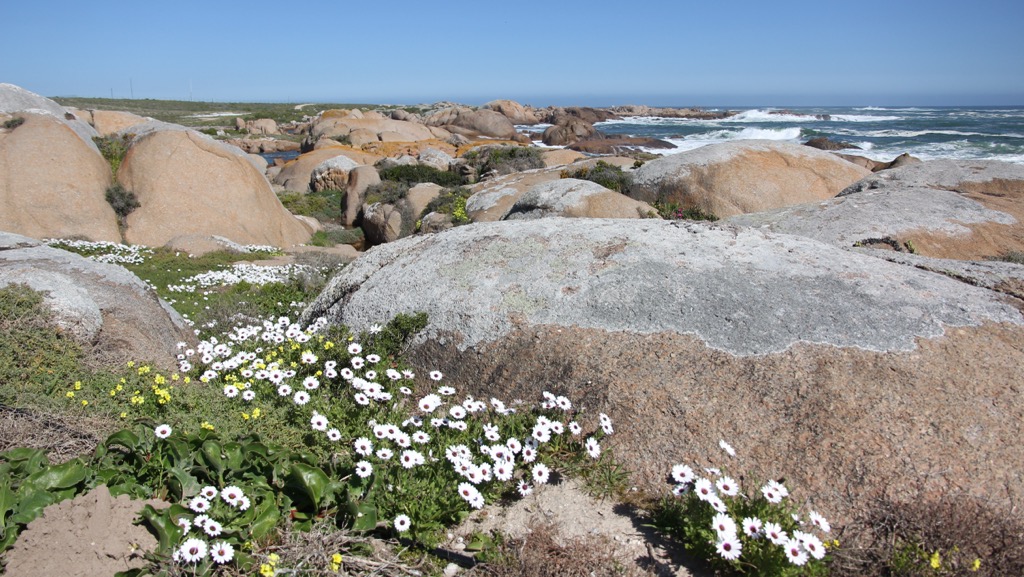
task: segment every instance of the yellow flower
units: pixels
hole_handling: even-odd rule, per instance
[[[262,577],[273,577],[275,573],[273,566],[269,564],[261,564],[259,572]]]
[[[66,394],[66,397],[69,398],[73,398],[75,395],[76,394],[72,391],[68,391]]]
[[[74,388],[77,392],[77,390],[81,390],[82,385],[80,381],[76,381],[74,384]]]
[[[127,412],[121,412],[120,415],[121,418],[127,418]]]
[[[127,367],[130,368],[134,367],[135,363],[134,361],[128,361],[127,363]]]
[[[248,413],[241,413],[243,420],[247,420],[250,418]]]
[[[279,555],[275,553],[272,553],[268,555],[269,564],[273,565],[277,565],[276,564],[280,559]]]
[[[981,561],[980,558],[976,558],[973,563],[970,570],[975,572],[979,570],[981,565]]]
[[[154,379],[154,382],[159,385],[162,385],[166,383],[166,379],[163,375],[157,374]]]
[[[261,409],[257,407],[253,409],[252,414],[253,419],[259,418],[261,414]]]
[[[327,341],[324,345],[324,350],[329,350],[335,346],[333,342],[329,341]]]
[[[339,553],[334,553],[331,558],[331,570],[336,572],[340,569],[342,561],[342,555]]]
[[[118,384],[115,389],[119,392],[123,390],[123,386],[122,384]]]
[[[86,400],[82,400],[81,402],[82,406],[86,406],[88,405],[88,401]]]
[[[117,391],[113,389],[109,391],[109,396],[113,397],[116,396],[117,392]]]
[[[930,560],[930,564],[931,568],[935,569],[939,569],[941,566],[941,558],[940,551],[937,550],[931,555]]]
[[[212,430],[211,431],[215,429],[215,427],[209,423],[205,421],[201,423],[201,428],[208,430]]]
[[[184,376],[184,383],[187,384],[191,382],[191,381],[190,377],[186,376],[185,378]]]
[[[178,381],[180,377],[179,376],[177,373],[173,373],[171,377],[172,380],[174,381]]]
[[[139,366],[138,373],[140,375],[144,375],[149,373],[151,369],[148,365],[144,365],[140,367]]]

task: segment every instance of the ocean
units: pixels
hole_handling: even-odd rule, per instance
[[[633,117],[599,123],[594,126],[604,134],[654,137],[676,144],[677,149],[648,151],[657,154],[669,154],[736,139],[767,139],[800,143],[819,136],[856,145],[862,150],[844,150],[840,152],[865,156],[875,160],[888,161],[905,152],[923,160],[942,159],[993,159],[1024,164],[1024,107],[821,107],[775,109],[769,108],[727,109],[740,112],[735,116],[720,120],[695,120],[654,117]],[[544,127],[529,127],[535,131]]]

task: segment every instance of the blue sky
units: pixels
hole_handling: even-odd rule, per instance
[[[1024,0],[834,1],[644,1],[388,2],[144,1],[82,2],[41,0],[6,3],[0,40],[0,79],[44,95],[232,101],[413,103],[452,100],[474,104],[505,97],[534,105],[608,105],[632,103],[673,106],[928,105],[1022,105],[1024,96]]]

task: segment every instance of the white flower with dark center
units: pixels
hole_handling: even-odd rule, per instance
[[[199,494],[204,498],[210,500],[215,499],[219,495],[219,491],[213,486],[206,486],[201,489]]]
[[[415,378],[415,374],[413,371],[409,370],[402,370],[403,377],[406,379],[410,379],[410,380]]]
[[[193,519],[193,523],[196,528],[202,529],[205,527],[206,523],[210,521],[210,517],[205,514],[199,514]],[[190,529],[187,527],[183,527],[187,530]]]
[[[537,458],[536,449],[528,445],[527,445],[522,448],[521,454],[523,462],[528,463],[532,462]]]
[[[450,421],[448,424],[449,428],[461,431],[466,431],[468,427],[465,421],[458,420],[456,421]]]
[[[461,497],[468,502],[472,502],[476,497],[480,495],[478,489],[472,484],[467,482],[463,482],[458,485],[458,491]]]
[[[376,456],[383,461],[386,461],[391,459],[393,455],[392,449],[385,448],[381,448],[376,451]]]
[[[561,435],[564,431],[564,427],[562,423],[557,421],[554,421],[549,424],[549,428],[552,434]]]
[[[694,489],[697,496],[702,500],[706,501],[715,495],[714,489],[711,481],[705,478],[698,478],[694,484]]]
[[[361,357],[356,356],[351,358],[350,364],[353,369],[358,370],[362,369],[365,364],[365,360]]]
[[[683,464],[678,464],[673,466],[671,474],[672,479],[677,483],[683,484],[684,483],[689,483],[693,481],[695,477],[695,474],[690,466]]]
[[[175,522],[181,529],[187,533],[191,528],[192,524],[187,517],[179,517]]]
[[[306,377],[303,381],[303,385],[306,390],[314,390],[318,388],[320,384],[319,380],[316,377],[311,375]]]
[[[526,497],[532,493],[532,488],[530,484],[525,481],[521,481],[518,485],[517,489],[521,496]]]
[[[341,369],[339,373],[342,378],[346,380],[352,380],[355,375],[353,371],[349,368],[346,367]]]
[[[522,446],[518,439],[514,438],[510,438],[506,440],[506,445],[514,454],[518,454],[522,450]]]
[[[760,519],[753,517],[748,517],[743,519],[742,524],[744,534],[752,538],[756,538],[760,536],[763,525],[762,521]]]
[[[612,422],[610,418],[604,413],[599,413],[599,417],[600,425],[605,434],[613,434],[614,430],[612,426]]]
[[[313,430],[324,431],[326,430],[329,423],[325,416],[315,413],[314,413],[311,419],[311,426]]]
[[[716,486],[721,494],[728,496],[734,496],[738,493],[739,487],[731,477],[725,476],[717,480]]]
[[[418,401],[418,406],[421,411],[428,413],[432,412],[442,404],[441,398],[434,394],[428,394]]]
[[[739,558],[742,550],[742,544],[735,534],[720,536],[716,544],[716,550],[722,558],[731,561]]]
[[[218,564],[222,564],[230,562],[234,556],[234,549],[229,543],[222,541],[211,544],[209,552],[212,560]]]
[[[727,507],[723,501],[716,495],[714,495],[707,499],[707,503],[716,511],[720,513],[724,513],[727,512]]]
[[[355,468],[355,473],[361,478],[365,478],[371,475],[373,471],[373,466],[367,461],[363,460],[356,463]]]
[[[301,406],[307,404],[310,400],[310,396],[307,392],[303,391],[298,391],[294,393],[293,399],[294,403]]]
[[[821,515],[815,511],[811,511],[809,514],[810,521],[822,531],[825,533],[830,533],[831,528],[829,522]]]
[[[820,539],[815,536],[807,533],[801,543],[803,547],[812,558],[819,560],[825,556],[825,549]]]
[[[285,397],[286,396],[290,396],[292,392],[292,388],[287,384],[280,384],[277,389],[279,396]]]
[[[768,522],[763,525],[763,531],[765,535],[773,544],[780,545],[784,545],[789,540],[788,536],[778,523]]]
[[[381,361],[381,357],[379,355],[375,354],[370,354],[366,356],[366,361],[371,364],[376,364],[380,362]]]
[[[365,379],[372,381],[376,379],[377,377],[377,372],[372,370],[368,370],[370,371],[365,371],[364,374]]]
[[[582,428],[579,424],[573,421],[568,424],[569,431],[572,435],[577,436],[582,433]]]
[[[546,426],[542,425],[539,423],[534,426],[531,433],[531,437],[539,443],[543,443],[549,441],[551,437],[550,429]]]
[[[431,371],[429,374],[430,379],[435,381],[439,381],[443,379],[443,375],[440,371],[434,370],[436,371]]]
[[[450,396],[456,394],[456,389],[450,386],[443,386],[438,388],[438,394],[445,396]]]
[[[223,489],[220,493],[221,498],[228,504],[233,507],[236,507],[244,495],[243,491],[238,486],[230,485]]]
[[[449,415],[454,419],[461,419],[465,418],[466,414],[466,410],[462,406],[456,405],[449,408]]]
[[[399,388],[399,390],[402,394],[406,396],[410,396],[412,394],[412,390],[408,387],[403,386]]]
[[[424,464],[425,460],[420,452],[413,450],[404,450],[400,456],[400,462],[404,468],[409,469]]]
[[[591,437],[586,440],[585,447],[587,452],[590,457],[594,459],[599,459],[601,452],[601,448],[598,442],[594,437]]]
[[[495,465],[493,472],[495,478],[500,481],[510,481],[514,473],[514,465],[509,462],[500,462]]]
[[[568,411],[572,408],[572,404],[568,398],[564,396],[558,396],[555,401],[557,406],[564,411]]]
[[[500,434],[497,426],[488,423],[483,425],[483,429],[484,435],[489,441],[496,441],[500,439]]]
[[[222,525],[218,522],[212,519],[208,520],[203,528],[204,532],[209,536],[214,537],[220,535],[223,529]]]
[[[546,484],[549,478],[550,472],[547,466],[542,463],[537,463],[532,469],[532,476],[535,483],[540,484]]]
[[[200,496],[195,496],[189,503],[189,508],[193,511],[199,513],[204,513],[210,509],[210,504],[208,500]]]
[[[406,515],[402,514],[397,516],[393,521],[393,525],[396,531],[401,532],[407,532],[411,526],[411,522],[410,518]]]
[[[390,368],[385,371],[385,375],[392,381],[396,381],[401,379],[401,373],[395,369]]]
[[[303,351],[301,355],[301,363],[306,364],[311,364],[316,363],[318,359],[316,355],[310,351]]]
[[[791,539],[786,541],[783,546],[785,550],[787,559],[794,565],[801,566],[807,563],[808,559],[808,554],[797,540]]]
[[[347,350],[350,355],[357,355],[362,352],[362,348],[360,344],[356,343],[352,343],[348,345]]]
[[[154,433],[157,438],[164,439],[170,436],[172,432],[172,428],[167,424],[163,424],[155,427]]]
[[[407,448],[411,446],[412,442],[411,437],[407,434],[400,431],[393,435],[392,439],[399,447],[403,448]]]
[[[225,396],[229,398],[235,398],[239,393],[239,389],[234,385],[225,385],[223,391]]]
[[[337,442],[341,440],[342,435],[337,428],[331,428],[326,431],[327,438],[333,442]]]
[[[370,403],[370,399],[365,393],[359,392],[354,395],[353,398],[356,403],[362,406],[368,406]]]
[[[189,563],[195,563],[205,558],[207,551],[207,545],[205,541],[194,538],[188,538],[181,546],[178,550],[182,561]]]
[[[722,513],[718,513],[713,517],[712,524],[713,528],[720,538],[729,535],[736,535],[737,531],[737,527],[734,520],[726,514]]]
[[[355,452],[361,455],[366,456],[370,455],[373,450],[373,444],[368,438],[364,437],[358,437],[354,442],[354,448]]]
[[[676,484],[672,490],[673,495],[680,496],[684,495],[689,492],[690,486],[689,484]]]
[[[424,444],[430,441],[430,435],[425,432],[421,431],[417,431],[411,436],[414,443],[420,444]]]

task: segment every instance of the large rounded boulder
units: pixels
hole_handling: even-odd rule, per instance
[[[308,241],[312,232],[282,206],[264,175],[257,170],[240,149],[182,127],[157,123],[132,127],[139,134],[133,141],[117,175],[118,181],[136,196],[140,206],[127,216],[125,238],[129,243],[160,247],[173,238],[183,234],[217,235],[226,237],[237,243],[287,247]]]
[[[704,466],[723,466],[753,482],[780,478],[840,524],[870,509],[876,497],[910,498],[964,494],[981,498],[999,515],[1012,515],[1010,505],[1024,498],[1019,466],[1024,460],[1024,395],[1019,394],[1024,377],[1024,318],[1017,304],[998,293],[805,238],[718,225],[650,220],[543,219],[474,224],[373,248],[337,276],[303,315],[308,322],[321,316],[360,331],[400,313],[426,312],[430,323],[409,348],[410,359],[424,369],[441,369],[448,381],[473,395],[533,399],[544,389],[575,398],[589,423],[600,410],[612,416],[617,431],[608,441],[640,487],[659,492],[672,463],[697,461]],[[722,438],[734,446],[738,455],[731,460],[717,449]]]
[[[194,339],[192,333],[178,313],[158,297],[151,287],[121,266],[97,262],[70,252],[49,247],[27,237],[3,232],[0,236],[0,286],[24,284],[44,294],[44,301],[53,312],[57,325],[80,344],[85,352],[109,368],[122,367],[125,360],[150,361],[168,370],[176,367],[177,343]]]
[[[683,208],[695,208],[706,214],[721,218],[832,198],[849,185],[870,174],[869,170],[839,158],[833,154],[797,144],[766,140],[744,140],[715,144],[663,157],[645,164],[634,173],[635,186],[630,195],[648,202],[676,202]]]
[[[21,120],[21,124],[12,128],[0,128],[0,229],[37,238],[57,238],[80,237],[95,241],[121,242],[115,212],[105,198],[106,189],[112,185],[111,169],[91,141],[85,142],[64,120],[45,113],[21,113],[10,116]]]
[[[508,220],[522,220],[560,216],[580,218],[648,218],[657,216],[657,211],[646,203],[634,200],[620,193],[593,182],[570,178],[564,178],[535,185],[516,201],[504,218]]]

